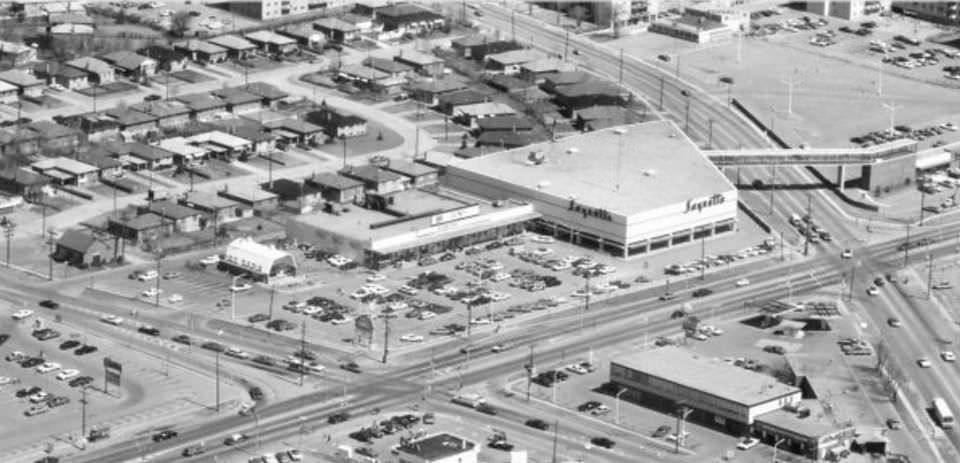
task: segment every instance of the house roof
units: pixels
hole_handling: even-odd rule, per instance
[[[331,172],[324,172],[319,174],[315,174],[306,180],[307,183],[313,183],[322,187],[331,188],[339,190],[343,190],[362,187],[362,183],[356,180]]]
[[[295,39],[266,30],[262,30],[246,34],[246,39],[256,42],[282,46],[295,44],[297,43]]]
[[[517,78],[509,75],[497,74],[492,77],[488,83],[493,87],[503,89],[507,91],[519,89],[529,88],[534,86],[534,84],[528,81]]]
[[[496,131],[485,131],[478,136],[476,142],[477,146],[501,146],[505,148],[513,148],[528,145],[537,140],[528,132]]]
[[[5,54],[18,54],[28,52],[33,49],[25,44],[17,42],[12,42],[0,40],[0,53]]]
[[[175,99],[184,103],[193,111],[204,111],[216,109],[225,109],[227,105],[227,102],[221,99],[214,97],[208,93],[196,93],[177,96]]]
[[[484,45],[494,41],[487,36],[482,34],[477,34],[479,35],[475,35],[460,37],[452,40],[451,45],[455,46],[464,47],[464,48]]]
[[[309,112],[306,119],[310,122],[327,128],[336,127],[341,127],[354,126],[360,124],[364,124],[367,122],[364,118],[354,115],[346,114],[342,114],[332,108],[322,107],[319,110]]]
[[[597,105],[575,111],[575,117],[585,121],[590,121],[602,119],[627,120],[628,109],[619,106],[605,105]]]
[[[186,139],[192,143],[208,143],[225,147],[232,149],[240,149],[249,145],[250,141],[230,134],[222,131],[211,131],[192,136]]]
[[[453,111],[455,115],[460,114],[470,117],[492,116],[497,115],[515,114],[517,112],[513,108],[506,104],[497,102],[486,102],[482,103],[468,104],[454,107]]]
[[[146,210],[174,220],[179,220],[200,215],[202,214],[202,212],[176,203],[168,200],[154,202],[148,205]]]
[[[538,74],[542,73],[570,71],[574,70],[573,65],[563,62],[562,60],[550,58],[545,58],[527,62],[521,65],[521,69],[527,72]]]
[[[408,85],[408,88],[413,91],[419,91],[437,94],[447,93],[468,88],[469,84],[465,81],[459,78],[453,77],[445,77],[440,79],[425,81],[427,80],[413,82]]]
[[[43,171],[51,169],[59,170],[74,175],[83,175],[95,172],[99,170],[97,167],[69,158],[60,156],[62,157],[48,158],[37,161],[30,165],[37,171]]]
[[[90,35],[94,33],[94,27],[90,25],[80,24],[59,24],[61,25],[56,25],[50,28],[50,33],[53,35],[69,35],[73,36],[84,35]]]
[[[296,24],[294,25],[289,25],[277,30],[277,33],[297,39],[310,41],[322,38],[322,34],[315,30],[312,26],[305,24]]]
[[[230,50],[242,51],[256,48],[256,45],[249,41],[241,37],[230,34],[209,38],[207,41],[215,45],[217,45]]]
[[[0,170],[0,179],[16,184],[25,186],[42,185],[48,184],[52,181],[49,178],[29,170],[22,168],[13,167]]]
[[[110,218],[110,222],[120,223],[127,227],[138,231],[142,231],[157,228],[163,225],[163,218],[158,214],[151,212],[145,212],[145,213],[126,219],[127,220]]]
[[[397,446],[396,450],[402,454],[411,455],[417,459],[427,462],[445,460],[450,459],[452,462],[452,457],[469,453],[475,453],[477,450],[477,445],[473,442],[448,433],[443,433],[417,440],[408,441],[403,445]]]
[[[532,49],[519,49],[485,56],[488,61],[493,61],[505,65],[517,65],[539,60],[540,60],[546,57],[543,53]]]
[[[86,253],[96,240],[92,234],[88,231],[77,229],[67,229],[57,242],[57,246],[61,247],[82,253]]]
[[[181,204],[185,205],[189,207],[212,211],[236,207],[238,203],[230,199],[220,196],[204,192],[194,191],[185,193],[180,200]]]
[[[138,142],[132,142],[125,144],[126,154],[148,161],[158,161],[167,159],[173,156],[173,153],[159,147]]]
[[[321,190],[317,185],[310,183],[298,181],[286,178],[281,178],[273,181],[272,188],[269,184],[265,188],[283,198],[298,198],[309,195],[313,195],[321,192]]]
[[[33,121],[26,125],[26,128],[38,134],[41,138],[48,139],[53,139],[62,137],[75,136],[79,135],[78,130],[50,121],[41,120],[39,121]]]
[[[191,143],[183,137],[172,137],[160,141],[158,147],[173,154],[192,159],[193,158],[205,155],[208,150]]]
[[[382,169],[376,166],[370,165],[355,166],[349,165],[339,171],[340,174],[366,182],[370,182],[378,184],[403,179],[399,174]]]
[[[237,238],[228,245],[225,252],[224,261],[261,273],[269,273],[274,264],[281,259],[293,265],[293,257],[287,252],[255,242],[252,238]]]
[[[335,17],[327,17],[321,18],[314,23],[314,28],[326,29],[344,32],[355,32],[359,30],[359,27],[351,23]]]
[[[425,66],[438,63],[443,63],[442,59],[434,55],[413,51],[406,50],[408,51],[401,50],[400,54],[394,57],[394,60],[400,61],[404,63],[408,63],[413,66]]]
[[[189,114],[190,108],[185,104],[179,101],[172,100],[166,101],[142,102],[130,106],[129,109],[143,113],[158,118],[163,118]]]
[[[290,131],[300,135],[304,135],[315,134],[323,131],[323,127],[304,121],[296,119],[285,119],[283,120],[269,122],[265,125],[272,130],[280,129]]]
[[[123,126],[129,126],[156,122],[157,118],[151,115],[125,108],[113,108],[106,111],[105,113],[118,121]]]
[[[59,14],[50,14],[48,17],[48,24],[53,25],[68,24],[89,25],[91,26],[95,24],[95,20],[91,17],[85,14],[71,13],[61,13]]]
[[[589,81],[585,82],[557,87],[554,91],[559,97],[571,98],[595,95],[611,95],[618,96],[626,93],[620,87],[613,83],[605,81]]]
[[[443,16],[433,11],[416,4],[406,3],[399,3],[391,5],[375,8],[374,13],[378,19],[388,18],[394,21],[407,23],[443,19]]]
[[[525,118],[513,116],[498,116],[494,117],[477,119],[476,123],[481,131],[526,130],[533,130],[533,123],[529,120]]]
[[[99,74],[108,74],[113,72],[113,68],[107,63],[99,59],[91,57],[80,57],[66,62],[65,64],[72,67],[88,72]]]
[[[235,87],[237,89],[250,94],[256,95],[264,99],[271,100],[279,100],[287,97],[291,94],[282,90],[276,86],[262,81],[256,81],[248,84]]]
[[[209,54],[209,55],[221,53],[225,53],[229,50],[221,46],[204,40],[189,40],[175,44],[175,48],[178,48],[186,50],[190,52],[199,52]]]
[[[78,154],[78,160],[87,164],[95,166],[102,170],[105,169],[109,169],[118,167],[122,165],[118,160],[100,153],[90,152],[86,153]]]
[[[47,61],[38,63],[34,66],[34,73],[41,72],[46,73],[52,76],[61,77],[69,79],[87,78],[88,74],[85,72],[73,67],[64,65],[60,63]]]
[[[252,103],[261,101],[261,97],[235,87],[234,88],[230,88],[215,90],[210,92],[215,96],[225,101],[230,105],[239,105]]]
[[[391,159],[387,165],[382,168],[405,176],[414,178],[438,173],[437,169],[418,163],[402,160],[397,160]]]
[[[372,67],[361,64],[354,64],[341,67],[338,71],[341,75],[362,79],[373,81],[377,81],[389,77],[387,73]]]
[[[0,80],[0,93],[7,93],[14,92],[18,91],[19,87],[15,85],[8,83],[4,81]]]
[[[565,72],[552,73],[545,76],[545,83],[548,85],[557,86],[568,85],[585,82],[593,79],[591,75],[583,71],[567,71]]]
[[[187,56],[182,52],[172,47],[160,45],[151,45],[137,50],[138,54],[151,58],[160,62],[177,61],[182,61],[187,59]]]
[[[270,132],[268,128],[254,119],[242,118],[234,119],[223,119],[211,121],[212,126],[216,127],[223,131],[240,138],[253,142],[259,142],[271,140],[275,138]]]
[[[0,72],[0,80],[14,85],[21,88],[43,85],[43,82],[32,75],[17,69],[12,69],[6,71]]]
[[[408,65],[392,60],[383,58],[374,57],[370,57],[363,61],[364,65],[383,72],[394,74],[412,71],[412,67]]]
[[[467,104],[480,103],[489,100],[490,95],[473,89],[468,89],[466,90],[458,91],[438,96],[438,104],[441,106],[458,106]]]
[[[120,50],[100,56],[102,60],[113,65],[114,66],[126,71],[136,71],[147,62],[156,61],[149,58],[127,50]]]

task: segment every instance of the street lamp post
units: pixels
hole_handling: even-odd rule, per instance
[[[615,403],[616,419],[615,421],[619,426],[620,422],[620,398],[623,393],[627,392],[627,388],[622,388],[615,394]]]
[[[685,105],[684,128],[684,132],[689,133],[689,121],[690,99],[691,95],[689,91],[685,90],[681,90],[681,94],[685,97],[686,101]]]
[[[240,275],[232,277],[232,283],[230,289],[229,287],[231,298],[231,319],[233,322],[236,318],[236,295],[237,291],[235,289],[237,280],[242,277]]]
[[[773,463],[777,463],[778,448],[785,440],[786,439],[782,438],[778,440],[777,440],[773,446],[773,453],[771,462]]]
[[[220,353],[218,349],[215,353],[215,376],[216,380],[215,391],[215,408],[217,412],[220,412],[220,407],[221,403],[220,398]]]
[[[14,234],[14,231],[16,227],[16,223],[11,219],[5,216],[0,219],[0,228],[2,228],[4,236],[6,240],[6,248],[5,263],[6,267],[10,267],[11,240]]]

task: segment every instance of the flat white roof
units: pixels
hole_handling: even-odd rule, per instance
[[[269,273],[272,266],[279,260],[287,258],[293,264],[292,257],[287,252],[255,242],[252,238],[238,238],[231,242],[228,246],[225,253],[225,261],[263,274]]]
[[[44,159],[33,163],[32,167],[40,170],[57,169],[75,175],[81,175],[89,173],[96,172],[99,168],[70,158],[62,157]]]
[[[734,186],[704,155],[672,121],[656,121],[605,129],[463,160],[454,160],[448,167],[448,174],[473,180],[487,178],[491,183],[506,182],[534,191],[539,195],[551,195],[564,201],[573,200],[590,207],[598,207],[627,217],[643,212],[688,201],[708,198],[713,195],[735,190]],[[539,164],[531,158],[543,160]]]

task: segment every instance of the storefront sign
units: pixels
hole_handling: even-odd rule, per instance
[[[696,200],[691,199],[686,202],[686,208],[685,213],[696,212],[701,212],[705,208],[706,208],[722,204],[725,202],[725,197],[721,194],[716,194],[706,199]]]
[[[613,221],[612,215],[608,210],[600,208],[595,208],[582,205],[571,199],[569,203],[568,210],[580,213],[585,217],[594,217],[608,221]]]
[[[479,205],[473,205],[462,208],[445,212],[431,217],[431,225],[433,226],[473,216],[479,215]]]

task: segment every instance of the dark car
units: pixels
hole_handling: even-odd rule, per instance
[[[0,334],[0,345],[1,345],[5,343],[9,340],[10,336],[9,334]]]
[[[80,342],[75,340],[68,340],[66,341],[65,341],[59,345],[60,350],[65,350],[72,349],[80,345]]]
[[[52,456],[45,456],[34,462],[36,463],[59,463],[60,459],[58,457]]]
[[[144,326],[138,327],[138,332],[152,336],[158,336],[160,335],[160,331],[158,328],[150,326]]]
[[[668,55],[664,54],[660,54],[657,58],[665,62],[669,62],[671,61],[671,57]]]
[[[18,398],[28,397],[29,396],[41,392],[42,388],[35,386],[30,388],[24,388],[20,389],[15,392],[15,396]]]
[[[526,426],[541,430],[549,430],[549,424],[541,419],[530,419],[525,422]]]
[[[168,440],[174,438],[178,436],[177,432],[173,430],[163,430],[158,433],[153,435],[152,438],[154,442],[158,442]]]
[[[68,383],[70,387],[83,387],[92,383],[93,382],[93,378],[89,376],[82,376],[72,380]]]
[[[38,340],[43,341],[59,337],[61,336],[61,333],[55,330],[49,328],[46,328],[33,332],[33,336]]]
[[[209,341],[202,344],[201,345],[202,348],[216,352],[224,352],[226,348],[221,344],[213,341]]]
[[[70,399],[64,396],[53,396],[48,399],[47,402],[48,407],[53,408],[65,405],[69,403]]]
[[[615,442],[609,438],[603,437],[595,437],[591,439],[591,443],[596,446],[605,448],[609,449],[615,447]]]
[[[360,366],[355,362],[352,361],[341,364],[340,367],[341,369],[355,373],[359,374],[361,371]]]
[[[264,365],[273,366],[277,364],[276,360],[271,357],[264,355],[258,355],[253,358],[253,362],[258,363]]]
[[[44,359],[37,357],[32,357],[24,360],[20,363],[21,367],[26,368],[32,368],[40,365],[44,363]]]
[[[479,412],[490,415],[497,415],[497,409],[490,405],[485,403],[482,403],[474,408]]]
[[[786,352],[785,348],[781,346],[777,345],[766,345],[768,346],[764,346],[763,350],[769,353],[775,354],[778,355],[784,355]]]
[[[182,335],[173,336],[172,340],[175,342],[187,345],[192,345],[192,341],[190,337],[187,335],[180,334]]]
[[[667,425],[661,425],[653,432],[652,437],[655,438],[663,438],[667,436],[672,430],[671,426]]]
[[[187,447],[183,449],[182,454],[185,457],[190,457],[201,454],[205,453],[205,447],[198,445]]]
[[[671,319],[679,319],[684,318],[688,315],[686,311],[682,309],[678,309],[671,313]]]
[[[261,388],[255,386],[248,389],[248,393],[252,400],[259,401],[264,399],[264,394]]]
[[[151,94],[144,97],[143,100],[147,102],[158,101],[162,99],[161,95],[155,94]]]
[[[85,344],[79,348],[74,351],[74,354],[80,356],[95,352],[99,349],[95,346]]]
[[[491,448],[503,451],[511,451],[514,449],[514,445],[505,440],[501,439],[493,439],[488,442],[488,446]]]
[[[55,310],[59,308],[60,306],[58,302],[52,300],[46,299],[48,300],[43,300],[38,303],[39,306]]]
[[[699,298],[701,297],[705,297],[710,295],[714,293],[712,290],[708,288],[701,288],[696,290],[692,293],[693,297]]]
[[[248,318],[248,322],[252,323],[256,323],[264,321],[271,319],[270,318],[267,314],[259,313],[249,316]]]
[[[876,279],[875,277],[874,284],[875,286],[880,287],[884,286],[886,283],[886,282],[883,278],[879,277],[877,277]]]
[[[327,420],[329,424],[336,424],[344,422],[350,420],[350,414],[347,412],[341,412],[333,415],[329,416]]]
[[[601,404],[600,402],[591,400],[582,404],[577,407],[578,411],[583,412],[588,412],[600,406]]]

